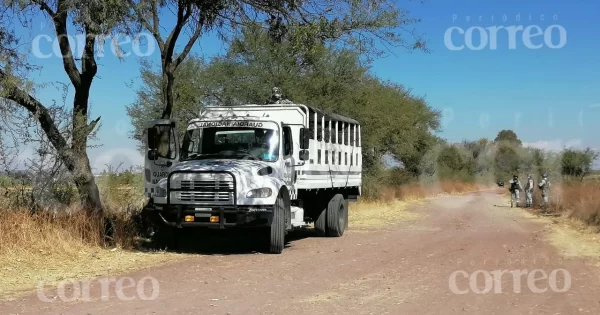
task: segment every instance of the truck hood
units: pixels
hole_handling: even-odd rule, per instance
[[[251,160],[230,160],[209,159],[205,160],[196,160],[180,162],[169,168],[169,172],[180,171],[214,171],[229,172],[233,174],[236,184],[236,195],[237,205],[255,205],[259,204],[272,205],[277,197],[280,187],[285,183],[280,179],[278,168],[274,167],[267,162]],[[270,188],[273,192],[272,197],[258,199],[252,198],[247,198],[247,194],[250,190],[260,188]],[[259,175],[258,171],[268,166],[272,166],[272,173],[264,176]],[[157,184],[164,189],[167,189],[167,178],[164,178]],[[154,199],[158,204],[162,203],[166,203],[166,198],[157,198]],[[193,178],[194,174],[183,174],[183,178]],[[168,192],[171,194],[176,194],[176,192]]]
[[[256,176],[258,170],[270,166],[268,163],[262,161],[248,160],[212,160],[208,159],[206,160],[196,160],[180,162],[175,165],[169,170],[170,172],[175,171],[187,170],[192,171],[226,171],[239,174],[251,172],[249,173]]]

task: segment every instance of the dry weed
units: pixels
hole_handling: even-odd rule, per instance
[[[73,207],[59,214],[43,211],[34,213],[24,210],[13,211],[0,210],[2,217],[0,221],[0,279],[0,296],[6,297],[19,292],[33,289],[42,281],[47,284],[54,284],[65,279],[80,279],[118,273],[129,270],[143,268],[165,262],[181,255],[166,253],[142,252],[136,249],[136,229],[129,215],[124,212],[110,213],[106,216],[111,218],[112,224],[111,242],[114,246],[106,247],[106,240],[102,237],[105,228],[103,222],[93,222],[82,212]]]

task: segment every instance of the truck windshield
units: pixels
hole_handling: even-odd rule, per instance
[[[181,156],[182,160],[207,159],[215,158],[224,159],[242,159],[268,161],[270,162],[278,160],[279,150],[279,138],[276,130],[261,128],[246,128],[234,127],[228,128],[218,127],[216,128],[200,128],[187,130],[182,146],[182,152]]]

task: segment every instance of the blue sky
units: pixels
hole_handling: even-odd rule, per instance
[[[600,123],[600,56],[600,4],[596,1],[540,1],[491,0],[485,1],[459,0],[450,1],[429,0],[424,3],[403,1],[402,6],[410,10],[411,16],[422,18],[422,22],[414,25],[417,32],[424,33],[431,53],[409,52],[394,48],[388,56],[374,62],[372,72],[380,77],[403,84],[417,95],[424,96],[429,104],[444,113],[442,137],[452,141],[485,137],[492,138],[502,129],[513,129],[524,142],[544,148],[557,149],[564,145],[600,147]],[[93,168],[100,169],[106,164],[138,164],[143,162],[135,149],[135,142],[129,138],[130,125],[125,106],[132,103],[135,97],[134,89],[139,73],[139,58],[132,55],[120,60],[112,55],[110,43],[105,43],[105,57],[98,58],[99,70],[91,91],[92,116],[102,116],[102,127],[98,135],[101,148],[90,150]],[[552,24],[562,27],[566,35],[566,45],[555,50],[545,45],[539,49],[530,49],[522,41],[522,32],[517,33],[515,49],[509,49],[509,38],[503,30],[498,31],[497,49],[491,50],[489,44],[480,50],[449,50],[443,38],[448,28],[459,27],[466,31],[471,27],[518,26],[526,27],[536,25],[545,32]],[[34,74],[37,83],[58,81],[67,82],[60,59],[56,57],[41,59],[32,56],[32,61],[44,67],[42,71]],[[195,46],[194,53],[209,56],[225,52],[226,46],[213,36],[206,36]],[[38,96],[44,103],[60,98],[60,91],[54,88],[39,90]],[[53,35],[42,18],[27,37],[43,34]],[[549,34],[550,45],[557,45],[560,39],[559,28],[555,26]],[[41,40],[40,51],[45,54],[53,53],[51,43]],[[453,45],[465,44],[465,36],[455,32],[452,37]],[[147,57],[154,61],[160,60],[158,50],[154,46],[154,52]],[[478,31],[473,31],[473,46],[481,43]],[[531,38],[532,44],[544,43],[544,35]],[[124,44],[123,49],[131,52],[131,44]],[[151,47],[145,45],[139,48],[143,53]]]

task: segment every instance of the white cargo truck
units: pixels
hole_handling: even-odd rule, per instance
[[[149,123],[147,133],[147,154],[145,160],[145,192],[149,200],[144,212],[151,215],[155,222],[172,230],[196,227],[225,229],[230,228],[256,228],[268,234],[270,253],[282,253],[287,232],[298,227],[305,227],[312,222],[319,234],[334,237],[342,236],[348,225],[348,201],[357,200],[361,194],[361,175],[362,165],[360,124],[355,120],[299,104],[251,105],[207,107],[197,118],[190,121],[180,146],[175,123],[170,120],[155,120]]]

